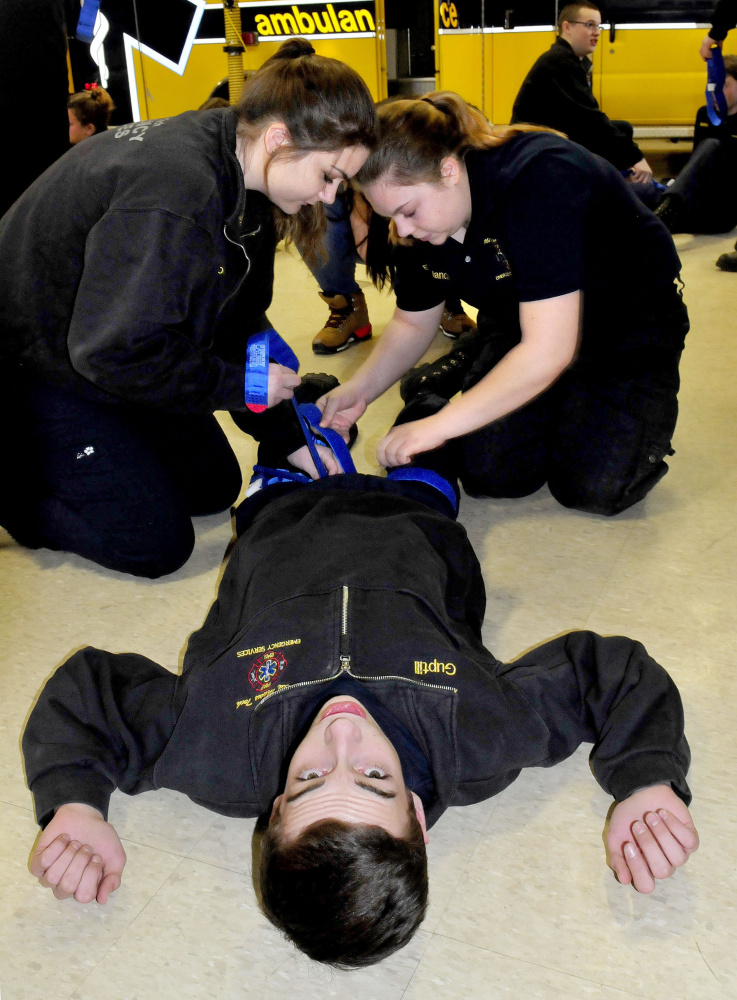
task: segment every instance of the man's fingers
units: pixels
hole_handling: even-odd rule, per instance
[[[104,904],[112,892],[116,891],[121,885],[121,872],[111,872],[104,877],[100,883],[97,892],[97,903]]]
[[[663,851],[660,844],[647,824],[641,820],[632,824],[632,832],[638,846],[644,857],[652,876],[658,879],[665,879],[671,876],[675,869]]]
[[[65,849],[53,863],[44,871],[39,880],[42,886],[55,889],[58,885],[72,861],[76,856],[78,850],[81,845],[76,841],[72,841],[67,844]]]
[[[631,841],[623,844],[623,854],[635,889],[643,894],[651,893],[654,888],[654,880],[647,863],[636,843]]]
[[[81,903],[88,903],[96,899],[99,884],[102,877],[102,859],[99,855],[93,854],[90,847],[88,862],[81,876],[77,887],[74,893],[74,899]]]
[[[691,824],[687,825],[680,820],[672,813],[665,809],[658,809],[657,815],[674,838],[683,850],[687,856],[695,852],[699,846],[699,836],[695,828]]]
[[[609,859],[609,865],[620,883],[625,885],[630,883],[632,879],[631,873],[624,858],[621,854],[617,854],[611,853]]]
[[[35,877],[40,878],[49,867],[59,858],[66,848],[69,843],[70,837],[66,834],[61,834],[55,838],[52,842],[37,849],[31,857],[29,861],[29,870]]]

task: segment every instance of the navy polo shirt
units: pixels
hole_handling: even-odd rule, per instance
[[[522,133],[495,149],[469,152],[465,161],[471,190],[472,216],[463,244],[451,238],[439,246],[418,241],[395,251],[397,307],[406,311],[422,311],[443,302],[452,286],[483,315],[501,324],[518,326],[519,304],[583,290],[584,302],[581,354],[604,355],[613,351],[640,349],[651,334],[661,347],[668,331],[649,332],[642,315],[657,314],[657,303],[671,291],[681,266],[671,236],[657,218],[635,196],[613,166],[585,149],[551,133]]]

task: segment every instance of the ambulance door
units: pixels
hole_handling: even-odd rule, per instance
[[[483,20],[485,0],[438,0],[437,15],[436,66],[437,71],[438,89],[455,91],[470,103],[486,112],[486,54],[484,45]]]
[[[608,21],[602,31],[595,68],[595,79],[600,79],[600,89],[596,96],[609,118],[629,120],[633,125],[692,125],[698,107],[704,103],[706,72],[699,54],[700,43],[707,29],[711,5],[634,0],[607,5]],[[705,24],[694,18],[700,16]]]
[[[555,28],[557,17],[557,5],[555,0],[487,0],[487,36],[490,40],[490,56],[487,60],[490,70],[490,100],[487,96],[487,114],[495,124],[507,124],[510,120],[514,101],[521,85],[530,68],[539,56],[546,51],[555,40]]]

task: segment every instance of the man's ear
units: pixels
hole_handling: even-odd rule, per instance
[[[457,185],[461,178],[462,174],[462,169],[460,161],[454,156],[447,156],[440,164],[441,181],[445,186],[450,187]]]
[[[273,155],[277,150],[283,146],[288,146],[292,144],[291,136],[287,127],[283,122],[272,122],[267,128],[263,135],[264,146],[268,155]]]
[[[279,811],[281,802],[284,797],[282,793],[275,798],[272,809],[269,819],[269,825],[274,821],[276,815]]]
[[[429,844],[429,836],[427,832],[425,812],[424,811],[424,807],[420,798],[415,792],[411,792],[415,810],[415,814],[423,832],[423,839],[425,844]]]

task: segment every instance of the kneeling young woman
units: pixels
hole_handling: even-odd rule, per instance
[[[547,484],[555,497],[567,507],[613,515],[636,503],[663,477],[677,415],[678,365],[689,321],[677,284],[680,263],[668,231],[634,196],[610,164],[557,134],[531,126],[495,127],[457,95],[445,92],[380,107],[381,140],[356,177],[375,211],[392,219],[403,244],[394,255],[397,310],[366,363],[345,384],[325,396],[323,423],[344,431],[373,401],[417,362],[434,338],[449,285],[454,284],[465,301],[479,308],[477,357],[464,374],[462,395],[449,402],[428,393],[425,417],[394,427],[378,445],[379,461],[387,467],[407,464],[417,455],[457,438],[461,481],[470,495],[520,498]]]
[[[354,174],[376,140],[376,118],[371,94],[358,74],[340,61],[316,55],[308,41],[293,38],[247,80],[239,106],[120,126],[74,147],[38,178],[0,221],[0,353],[3,357],[6,461],[9,485],[0,498],[0,522],[22,544],[77,553],[112,569],[148,577],[170,574],[187,560],[195,543],[191,517],[228,509],[240,492],[241,476],[237,460],[213,413],[229,409],[238,426],[259,438],[266,414],[248,411],[244,387],[248,338],[268,329],[276,243],[282,235],[296,237],[309,249],[317,244],[323,205],[333,202],[338,185]],[[290,398],[301,380],[290,367],[270,365],[268,406]]]

